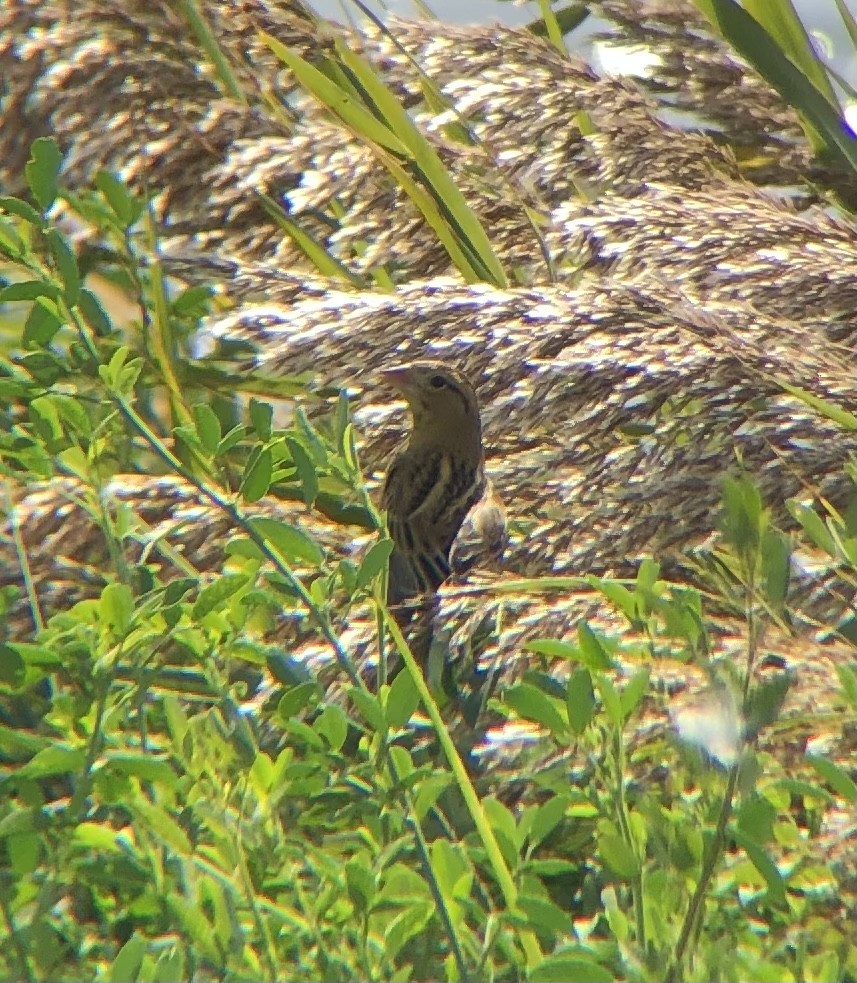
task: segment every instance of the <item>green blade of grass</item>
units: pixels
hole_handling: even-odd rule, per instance
[[[723,37],[758,70],[761,74],[800,115],[816,150],[825,149],[852,173],[857,174],[857,141],[847,135],[838,106],[827,99],[804,73],[789,60],[769,32],[734,0],[694,0],[698,8],[718,29]]]
[[[590,16],[590,12],[586,6],[576,3],[572,3],[565,7],[555,10],[551,9],[551,18],[563,37],[577,28]],[[526,25],[530,32],[539,37],[549,37],[550,25],[544,16]]]
[[[357,288],[366,289],[366,283],[334,257],[313,236],[290,219],[276,201],[266,194],[259,192],[259,199],[264,209],[280,228],[286,232],[295,244],[320,273],[332,279],[343,280]]]
[[[565,44],[563,34],[556,16],[551,5],[551,0],[538,0],[539,8],[542,15],[542,23],[544,24],[547,38],[554,47],[564,55],[568,54]]]
[[[816,56],[809,36],[793,5],[791,0],[744,0],[742,7],[776,40],[782,51],[792,62],[812,83],[831,104],[836,104],[836,97],[824,68]]]
[[[336,116],[347,129],[370,147],[419,209],[446,249],[453,262],[468,282],[484,281],[506,287],[506,279],[485,232],[431,145],[421,134],[395,96],[378,78],[369,64],[337,44],[338,61],[331,64],[332,73],[339,76],[339,80],[323,73],[274,38],[262,35],[269,47],[293,72],[305,89]]]
[[[302,87],[338,117],[354,132],[400,157],[408,157],[408,149],[397,136],[374,115],[358,103],[352,95],[344,91],[340,85],[271,35],[262,33],[261,38],[276,56],[291,70]]]
[[[848,411],[801,388],[793,385],[777,377],[773,377],[773,381],[784,390],[844,429],[850,432],[857,432],[857,417]]]
[[[194,0],[179,0],[179,8],[193,31],[201,47],[208,57],[227,93],[233,98],[246,105],[247,101],[240,85],[218,43]]]
[[[432,192],[439,209],[458,238],[459,244],[482,279],[500,286],[506,286],[505,275],[494,253],[487,235],[433,147],[420,132],[396,95],[385,86],[368,63],[353,52],[337,38],[336,51],[342,63],[359,83],[368,101],[375,106],[389,128],[406,145],[419,174]]]
[[[846,4],[845,0],[834,0],[836,6],[853,46],[857,49],[857,20],[848,8]]]

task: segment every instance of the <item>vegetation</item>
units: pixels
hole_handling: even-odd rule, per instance
[[[0,256],[3,260],[0,461],[6,476],[31,484],[58,474],[74,476],[115,560],[97,597],[59,599],[56,614],[43,614],[20,531],[13,526],[33,634],[19,635],[21,591],[7,586],[0,597],[0,847],[0,980],[227,980],[757,980],[822,982],[857,980],[852,891],[833,828],[857,803],[854,778],[828,754],[805,755],[776,740],[791,679],[784,669],[763,673],[765,629],[789,623],[790,557],[799,547],[855,579],[855,520],[822,501],[790,503],[804,533],[797,539],[779,530],[748,475],[725,482],[720,539],[712,556],[718,596],[663,579],[656,557],[642,564],[635,582],[591,579],[575,584],[602,598],[627,622],[627,631],[610,638],[583,621],[575,645],[546,638],[531,642],[532,668],[520,682],[491,696],[499,715],[530,724],[562,764],[540,771],[538,793],[516,801],[515,786],[536,753],[525,743],[490,776],[476,770],[455,736],[439,689],[427,681],[383,602],[389,543],[360,469],[350,406],[342,395],[327,416],[297,413],[281,427],[273,403],[254,396],[244,409],[219,393],[242,388],[237,371],[210,387],[210,370],[189,358],[199,318],[219,302],[210,288],[168,289],[160,258],[150,203],[105,171],[88,191],[63,189],[61,154],[52,138],[36,140],[26,174],[30,198],[0,198]],[[504,285],[505,273],[442,164],[365,62],[342,47],[327,74],[270,38],[270,46],[311,92],[370,146],[414,200],[466,279]],[[166,580],[150,553],[128,550],[146,531],[130,508],[105,511],[99,493],[113,474],[177,475],[231,527],[225,568],[213,579],[175,556],[186,576]],[[255,508],[271,492],[377,530],[377,543],[356,560],[345,559],[298,525]],[[651,658],[667,655],[710,678],[706,700],[675,713],[676,734],[641,726],[652,703]],[[343,614],[369,603],[377,613],[379,653],[402,658],[404,671],[370,688],[342,637]],[[280,644],[272,626],[284,614],[318,637],[341,672],[349,699],[338,698]],[[743,664],[716,659],[711,608],[741,612]],[[856,672],[840,666],[835,705],[819,709],[833,735],[857,712]],[[853,145],[839,140],[812,97],[800,106],[819,141],[852,168]],[[109,313],[100,286],[118,287],[134,309],[128,325]],[[853,431],[854,417],[803,393],[807,406]],[[339,275],[334,260],[305,236],[306,252],[327,275]],[[86,228],[102,250],[79,250],[69,229]],[[548,659],[568,662],[562,679],[545,672]],[[825,627],[853,642],[853,622]]]

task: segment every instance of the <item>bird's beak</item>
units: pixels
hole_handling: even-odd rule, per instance
[[[411,369],[407,366],[398,366],[387,369],[381,370],[378,374],[381,380],[400,392],[404,392],[409,389],[413,376]]]

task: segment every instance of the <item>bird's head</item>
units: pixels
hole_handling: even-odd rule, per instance
[[[380,377],[403,396],[410,408],[413,418],[411,445],[427,443],[473,444],[481,445],[481,427],[478,401],[472,385],[462,373],[442,363],[431,361],[418,361],[380,371]]]

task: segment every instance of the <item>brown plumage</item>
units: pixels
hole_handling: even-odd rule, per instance
[[[384,371],[381,377],[407,399],[414,423],[406,447],[396,455],[388,471],[382,495],[382,506],[387,511],[389,531],[396,546],[390,562],[388,599],[393,605],[424,593],[432,593],[453,573],[462,573],[482,559],[501,555],[506,541],[504,512],[485,473],[480,416],[477,398],[472,386],[463,374],[440,363],[424,361]]]

